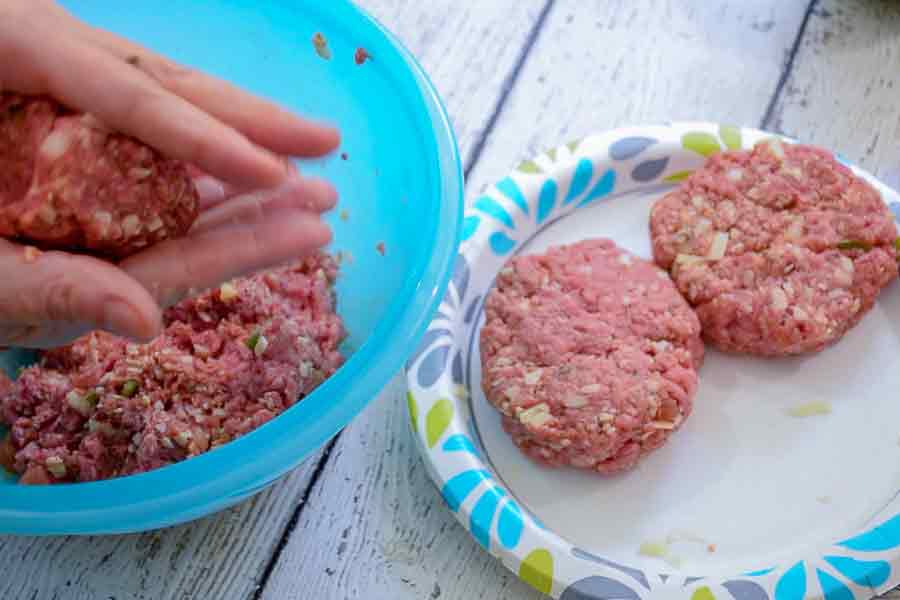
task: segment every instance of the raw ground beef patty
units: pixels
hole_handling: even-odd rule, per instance
[[[66,347],[46,353],[38,365],[25,369],[15,382],[0,382],[0,419],[10,427],[10,435],[0,447],[0,462],[21,475],[20,482],[34,484],[105,479],[154,469],[197,455],[259,427],[311,392],[343,363],[337,347],[344,337],[342,322],[336,314],[332,286],[336,273],[335,261],[321,253],[293,265],[235,281],[167,310],[165,333],[147,345],[134,345],[106,333],[93,333]]]
[[[0,236],[22,240],[46,248],[85,250],[119,259],[162,240],[181,236],[188,231],[198,214],[198,194],[184,164],[162,157],[152,149],[132,138],[109,131],[90,115],[74,114],[50,99],[2,93],[0,97]]]
[[[553,466],[569,465],[608,474],[633,467],[641,457],[662,445],[690,413],[703,354],[699,321],[663,270],[618,248],[611,240],[599,239],[549,249],[546,254],[516,257],[501,271],[486,303],[486,322],[481,332],[482,385],[488,401],[502,413],[504,426],[516,445],[532,458]]]
[[[659,200],[651,210],[650,229],[656,263],[669,270],[678,287],[698,313],[705,338],[721,350],[765,356],[791,355],[819,351],[845,334],[872,306],[881,289],[897,277],[896,246],[897,230],[891,213],[876,190],[834,159],[832,154],[813,147],[770,141],[759,144],[751,151],[735,151],[715,155],[676,189]]]

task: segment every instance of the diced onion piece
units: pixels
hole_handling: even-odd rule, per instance
[[[795,406],[788,409],[787,411],[790,416],[799,418],[824,415],[830,414],[833,411],[830,403],[822,401],[812,401],[807,403]]]
[[[729,238],[728,232],[717,232],[713,237],[707,256],[708,259],[713,260],[719,260],[725,256],[727,250]]]

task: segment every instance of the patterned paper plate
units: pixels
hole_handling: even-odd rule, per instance
[[[424,460],[449,507],[477,541],[534,588],[563,600],[660,598],[721,599],[867,598],[900,584],[900,293],[896,285],[885,291],[870,314],[836,346],[814,357],[767,361],[708,352],[693,415],[667,445],[624,476],[607,479],[574,470],[542,468],[524,458],[503,433],[500,420],[481,394],[478,340],[483,300],[499,269],[510,256],[588,237],[610,237],[637,254],[650,257],[647,222],[651,202],[703,162],[704,157],[726,148],[748,148],[771,133],[704,123],[682,123],[615,130],[562,146],[524,164],[477,199],[466,211],[463,240],[450,288],[416,355],[407,363],[411,423]],[[818,399],[832,404],[830,415],[800,419],[787,416],[789,406]],[[642,542],[669,541],[666,561],[639,553]],[[896,214],[900,197],[867,174],[853,168],[876,185]]]

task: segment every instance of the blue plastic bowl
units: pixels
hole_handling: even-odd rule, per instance
[[[437,93],[418,64],[390,33],[346,0],[254,0],[196,0],[184,3],[161,0],[127,3],[118,0],[83,2],[70,0],[66,7],[88,22],[118,32],[185,63],[212,72],[307,115],[336,123],[342,130],[347,161],[338,156],[302,164],[302,170],[329,178],[340,191],[339,208],[349,212],[348,221],[331,216],[335,234],[334,250],[349,251],[355,260],[343,266],[338,285],[339,309],[349,331],[347,364],[311,395],[268,424],[233,442],[188,461],[143,474],[100,482],[46,486],[20,486],[10,476],[0,481],[0,532],[23,534],[94,534],[148,530],[194,519],[235,504],[273,483],[339,431],[373,399],[416,346],[445,290],[459,241],[463,191],[461,165],[452,130]],[[0,356],[0,366],[11,372],[34,357],[13,351]],[[333,57],[328,62],[315,53],[311,40],[316,31],[325,35]],[[356,47],[364,47],[374,58],[360,67],[353,62]],[[386,257],[375,251],[378,242],[385,242]]]

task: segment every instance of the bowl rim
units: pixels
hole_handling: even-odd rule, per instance
[[[338,0],[316,10],[327,11],[329,19],[356,19],[372,38],[366,41],[370,49],[379,48],[379,61],[394,62],[399,68],[390,70],[406,89],[417,90],[417,98],[411,103],[420,127],[428,127],[433,138],[426,141],[435,158],[432,163],[434,192],[440,199],[431,247],[418,263],[412,265],[399,293],[389,302],[383,318],[345,364],[316,390],[275,419],[229,443],[187,460],[141,474],[94,482],[40,486],[7,486],[0,497],[0,533],[36,535],[130,533],[183,523],[223,509],[257,493],[294,468],[337,433],[376,396],[418,344],[446,290],[459,244],[463,212],[464,176],[459,149],[446,108],[429,76],[408,49],[374,17],[348,0]],[[305,431],[302,441],[295,434],[299,429]]]

